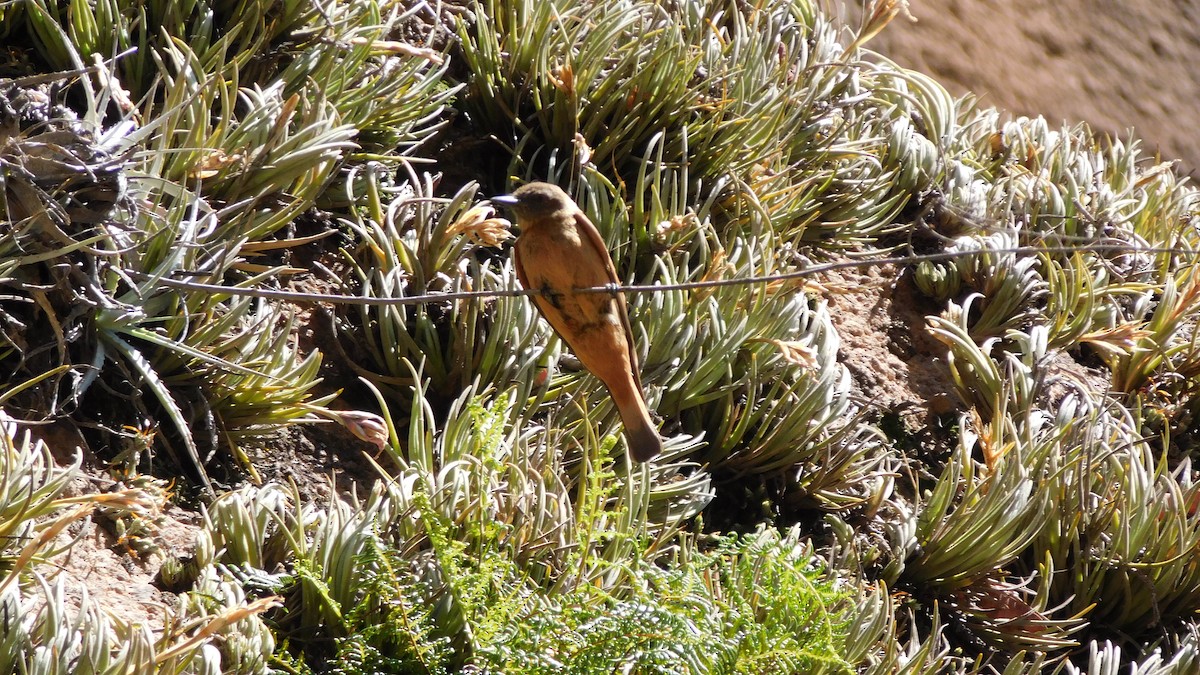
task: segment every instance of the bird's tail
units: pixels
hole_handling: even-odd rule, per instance
[[[635,389],[628,391],[610,390],[625,427],[625,434],[630,455],[636,462],[646,462],[660,453],[663,447],[662,441],[654,427],[641,393]]]
[[[662,451],[663,447],[661,438],[647,419],[645,423],[632,427],[626,424],[626,437],[630,455],[636,462],[646,462],[656,456]]]

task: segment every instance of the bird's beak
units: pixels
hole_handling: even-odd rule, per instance
[[[497,204],[509,207],[517,206],[518,199],[512,195],[499,195],[491,198],[490,200],[493,204]]]

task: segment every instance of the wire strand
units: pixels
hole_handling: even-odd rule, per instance
[[[866,258],[813,265],[796,271],[769,275],[650,285],[612,285],[574,289],[573,293],[586,294],[601,293],[626,294],[684,291],[769,283],[801,279],[837,270],[890,265],[908,265],[923,262],[941,262],[972,255],[995,254],[1036,255],[1050,253],[1103,252],[1157,254],[1164,253],[1179,255],[1200,256],[1200,251],[1178,248],[1137,247],[1126,244],[1097,244],[1088,246],[986,248],[877,258]],[[244,296],[300,302],[377,306],[421,304],[452,301],[539,295],[545,293],[540,289],[498,289],[479,291],[459,291],[399,297],[373,297],[285,291],[276,289],[226,286],[159,277],[138,272],[126,271],[129,276],[154,282],[170,288],[236,296]]]

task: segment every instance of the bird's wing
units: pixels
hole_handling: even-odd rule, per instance
[[[609,252],[598,230],[582,211],[576,210],[574,218],[578,229],[584,233],[587,240],[595,250],[600,259],[604,261],[609,283],[619,285],[619,281]],[[629,361],[632,369],[633,378],[639,390],[642,390],[639,364],[634,337],[629,320],[626,300],[624,294],[619,292],[614,294],[614,298],[626,337]]]
[[[529,285],[528,278],[521,261],[520,248],[517,244],[513,246],[511,258],[512,257],[514,269],[523,288],[527,290],[532,290]]]

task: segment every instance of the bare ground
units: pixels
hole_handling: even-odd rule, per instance
[[[1164,160],[1178,159],[1181,173],[1195,175],[1200,168],[1200,134],[1196,134],[1200,96],[1200,3],[1195,0],[909,0],[913,22],[899,16],[868,46],[903,66],[931,75],[957,95],[975,91],[983,105],[1005,109],[1016,115],[1043,116],[1052,122],[1087,122],[1094,130],[1128,140],[1131,127],[1147,152],[1160,152]]]

